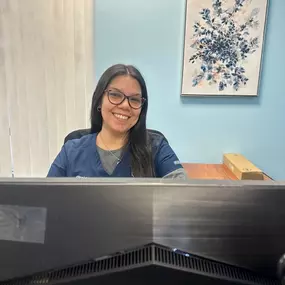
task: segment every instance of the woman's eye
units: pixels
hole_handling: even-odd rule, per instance
[[[110,96],[115,97],[122,97],[122,94],[115,92],[110,92],[110,94],[109,92]]]
[[[138,103],[142,101],[143,100],[139,97],[133,97],[129,99],[133,102],[134,102]]]

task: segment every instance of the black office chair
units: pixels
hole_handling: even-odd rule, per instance
[[[80,129],[73,131],[66,136],[64,140],[64,144],[65,143],[70,140],[77,139],[78,139],[86,135],[90,134],[90,129]]]
[[[91,129],[80,129],[73,131],[66,136],[64,140],[64,144],[65,143],[70,140],[74,139],[78,139],[86,135],[90,134]],[[148,128],[148,133],[152,134],[156,134],[161,136],[168,142],[165,136],[160,132],[155,130],[149,129]]]

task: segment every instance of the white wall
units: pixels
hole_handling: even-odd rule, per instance
[[[13,154],[12,160],[15,177],[40,176],[46,176],[49,166],[62,146],[64,137],[74,129],[87,127],[89,123],[89,107],[94,86],[93,81],[93,0],[0,0],[0,104],[0,125],[1,129],[0,138],[0,176],[7,176],[11,165],[10,147]],[[9,129],[7,125],[10,112],[11,145],[9,146]]]

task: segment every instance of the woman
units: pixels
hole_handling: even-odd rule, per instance
[[[98,83],[92,98],[91,117],[91,133],[79,139],[75,139],[67,141],[51,166],[47,177],[151,177],[186,178],[185,172],[177,157],[163,136],[146,130],[146,117],[148,105],[148,98],[146,84],[141,74],[135,67],[119,64],[111,67],[104,72]]]

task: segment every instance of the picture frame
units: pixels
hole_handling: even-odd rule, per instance
[[[182,79],[181,94],[183,96],[258,96],[259,84],[263,51],[268,4],[268,0],[186,0],[186,7]]]

